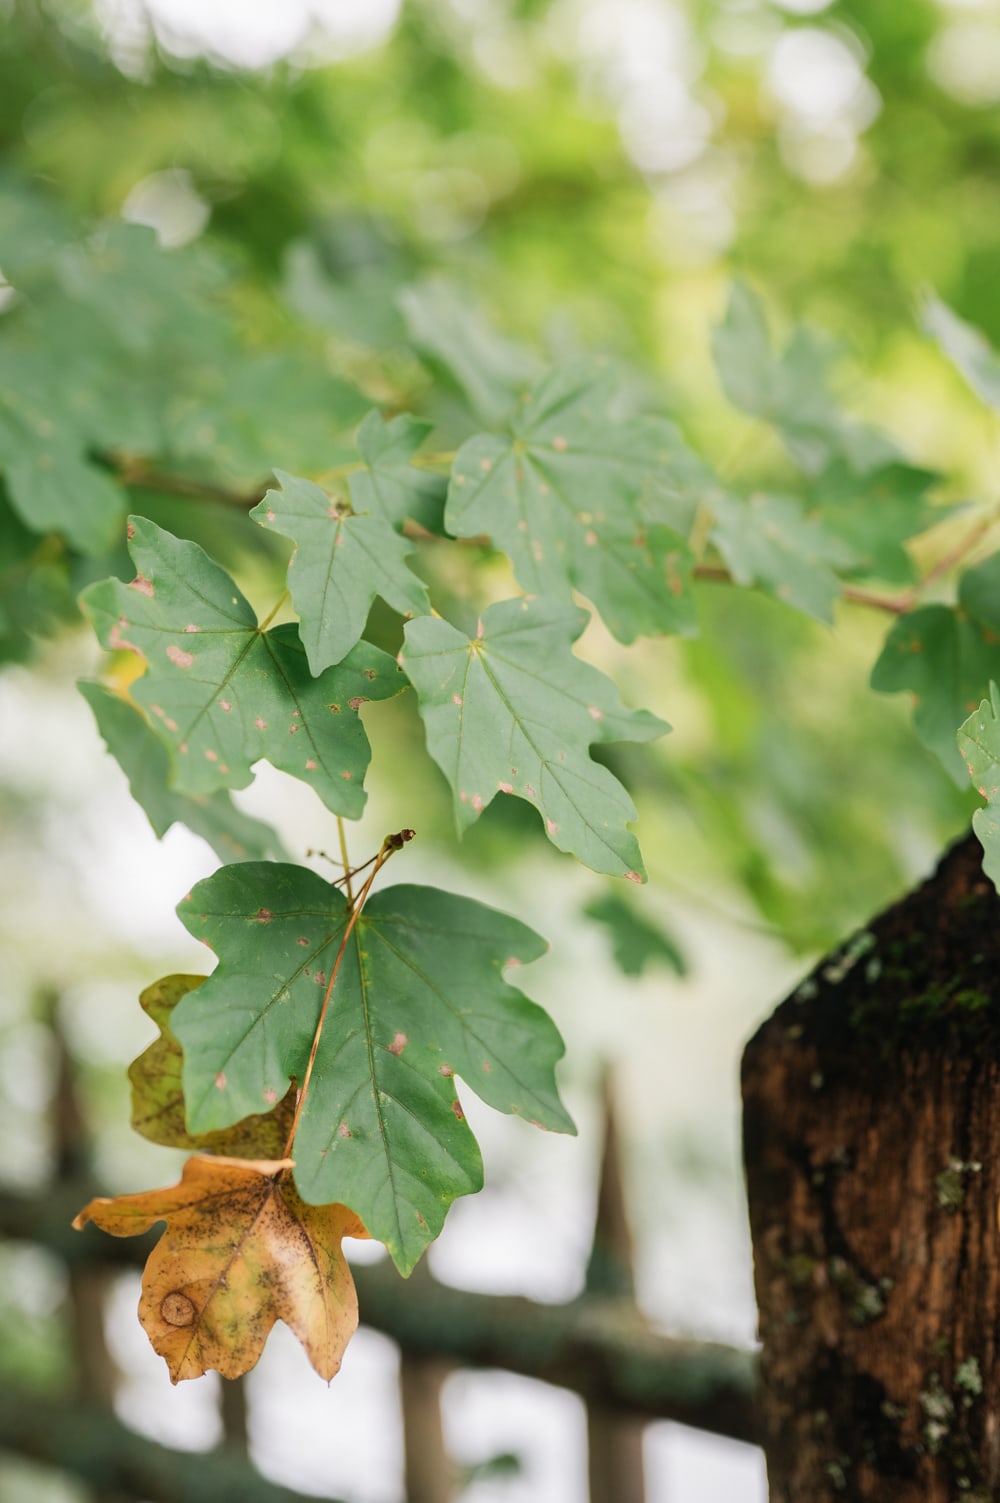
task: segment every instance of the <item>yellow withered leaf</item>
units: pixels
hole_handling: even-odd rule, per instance
[[[91,1201],[72,1223],[79,1230],[89,1221],[115,1236],[138,1235],[159,1221],[167,1221],[167,1230],[151,1254],[143,1272],[139,1317],[155,1350],[166,1360],[173,1381],[196,1377],[213,1368],[233,1379],[255,1366],[274,1322],[282,1319],[298,1337],[315,1369],[325,1380],[334,1377],[358,1320],[356,1290],[341,1244],[343,1236],[366,1237],[367,1232],[355,1214],[342,1205],[311,1206],[300,1200],[289,1173],[291,1160],[250,1160],[198,1155],[187,1160],[180,1183],[165,1189]]]

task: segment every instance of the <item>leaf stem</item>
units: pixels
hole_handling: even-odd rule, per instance
[[[344,873],[342,880],[349,906],[353,906],[354,900],[351,882],[353,874],[350,866],[347,846],[345,826],[342,816],[337,815],[336,819],[342,864]]]
[[[258,630],[262,633],[266,630],[284,605],[290,599],[290,592],[286,589],[271,610],[265,619],[259,625]]]
[[[350,936],[359,918],[373,883],[379,871],[392,855],[413,837],[414,832],[408,828],[387,837],[372,862],[372,870],[352,906],[325,991],[293,1119],[282,1155],[282,1159],[289,1159],[309,1088],[322,1032],[334,987]]]

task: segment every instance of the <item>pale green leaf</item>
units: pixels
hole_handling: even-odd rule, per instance
[[[586,361],[556,368],[525,395],[506,436],[482,435],[467,442],[456,456],[446,511],[446,529],[460,537],[487,535],[509,555],[519,582],[526,591],[569,600],[575,587],[591,600],[614,635],[627,643],[642,634],[695,631],[690,581],[693,558],[685,540],[671,528],[649,518],[643,502],[658,467],[670,461],[677,435],[672,425],[646,416],[617,422],[612,415],[614,376],[599,363]]]
[[[734,284],[725,316],[713,332],[712,351],[726,397],[739,409],[778,428],[797,464],[809,472],[817,472],[834,457],[844,457],[858,472],[893,461],[897,452],[882,436],[845,415],[830,394],[830,375],[838,350],[828,339],[802,327],[796,328],[782,353],[774,351],[761,302],[746,284]]]
[[[100,683],[84,680],[77,685],[96,718],[99,732],[128,779],[132,796],[145,812],[155,833],[161,838],[174,823],[181,823],[207,841],[222,861],[281,857],[286,854],[274,829],[237,809],[229,793],[221,789],[213,793],[189,796],[170,788],[170,754],[140,709]]]
[[[336,980],[294,1149],[296,1184],[307,1202],[348,1204],[406,1273],[440,1229],[451,1201],[481,1187],[481,1160],[454,1088],[457,1074],[489,1105],[555,1130],[573,1131],[555,1085],[554,1066],[563,1053],[562,1041],[547,1014],[502,979],[505,966],[532,961],[544,951],[544,941],[517,920],[470,900],[430,888],[397,886],[371,897],[350,939]],[[224,1127],[280,1099],[291,1078],[302,1081],[324,995],[349,914],[341,892],[305,868],[248,863],[224,869],[199,884],[177,910],[188,929],[217,952],[220,964],[211,977],[177,1006],[172,1025],[185,1053],[184,1084],[189,1130],[200,1132]]]
[[[1000,693],[996,682],[990,682],[989,695],[959,728],[957,741],[960,754],[965,761],[970,779],[980,795],[986,800],[986,807],[977,809],[973,815],[973,828],[984,849],[983,869],[1000,891]]]
[[[1000,358],[982,333],[957,315],[946,305],[932,296],[925,305],[923,323],[925,330],[938,344],[972,389],[990,407],[1000,410]]]
[[[738,585],[757,585],[780,600],[828,623],[841,587],[831,565],[852,559],[852,554],[837,538],[829,536],[818,519],[804,517],[800,503],[793,498],[757,494],[748,499],[720,493],[711,502],[715,520],[711,537]]]
[[[448,282],[436,278],[404,288],[397,297],[411,338],[419,350],[452,376],[481,417],[491,422],[505,418],[515,405],[520,390],[539,375],[541,364],[529,350],[495,331],[469,296]]]
[[[370,513],[395,527],[400,527],[408,519],[433,532],[440,532],[447,481],[445,476],[414,465],[412,461],[431,429],[431,424],[406,414],[398,415],[386,423],[377,411],[369,412],[357,431],[357,446],[365,465],[348,476],[348,483],[355,512]]]
[[[809,492],[808,503],[819,512],[824,532],[843,543],[846,553],[838,572],[852,576],[873,577],[892,585],[908,585],[916,579],[916,570],[905,544],[952,514],[952,508],[932,504],[929,494],[941,478],[933,472],[904,464],[889,465],[859,477],[845,461],[835,461],[822,472]]]
[[[903,616],[893,624],[871,676],[872,687],[881,692],[912,691],[915,700],[914,726],[921,741],[939,757],[959,787],[966,785],[965,767],[956,747],[956,731],[988,693],[991,680],[1000,680],[1000,553],[965,573],[960,583],[958,609],[942,605],[925,606]]]
[[[250,515],[262,525],[293,539],[296,545],[287,573],[294,606],[301,619],[299,631],[313,674],[341,662],[361,638],[376,595],[405,617],[429,610],[426,588],[405,563],[416,548],[379,515],[355,515],[347,503],[333,498],[314,482],[275,470],[281,489],[269,491]]]
[[[32,405],[30,397],[18,388],[15,378],[0,367],[0,462],[10,503],[26,526],[37,533],[58,532],[78,551],[87,554],[107,553],[119,536],[126,506],[125,493],[108,472],[86,458],[80,436],[54,411]]]
[[[672,936],[658,924],[654,923],[616,893],[609,893],[588,903],[583,911],[586,916],[605,927],[610,938],[616,963],[624,975],[633,977],[641,975],[654,964],[664,966],[680,977],[687,976],[688,968],[685,956]]]
[[[363,641],[340,664],[313,678],[296,627],[285,624],[262,632],[251,607],[227,573],[195,544],[177,538],[138,516],[130,520],[130,551],[138,573],[130,586],[110,579],[87,588],[80,600],[107,649],[131,649],[144,658],[148,668],[131,692],[173,754],[174,787],[189,795],[207,794],[220,787],[243,787],[251,780],[251,764],[261,757],[312,786],[333,813],[358,817],[366,800],[362,784],[371,751],[358,713],[363,702],[391,697],[405,685],[393,658]]]
[[[528,598],[501,602],[484,611],[477,637],[470,639],[442,619],[424,618],[407,623],[402,661],[417,693],[430,752],[452,787],[457,826],[461,833],[499,793],[517,796],[536,806],[551,841],[595,870],[642,880],[644,871],[637,841],[627,827],[637,813],[621,782],[588,755],[591,744],[621,740],[646,741],[670,729],[649,712],[627,710],[610,679],[575,657],[570,649],[586,623],[586,613],[550,600]]]
[[[145,989],[139,997],[140,1005],[159,1030],[159,1037],[134,1060],[128,1070],[132,1101],[131,1125],[136,1132],[158,1145],[232,1157],[280,1160],[291,1125],[295,1103],[293,1087],[269,1110],[246,1117],[226,1128],[196,1135],[187,1130],[182,1082],[183,1052],[171,1028],[172,1015],[179,1001],[205,982],[203,976],[174,974],[163,978]]]

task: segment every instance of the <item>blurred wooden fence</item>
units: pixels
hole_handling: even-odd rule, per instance
[[[604,1091],[605,1132],[595,1229],[584,1292],[571,1302],[551,1306],[522,1297],[474,1294],[445,1287],[422,1267],[405,1282],[387,1264],[354,1267],[363,1324],[390,1336],[400,1350],[400,1399],[404,1438],[406,1503],[455,1503],[461,1482],[444,1444],[440,1401],[442,1385],[455,1366],[501,1369],[555,1384],[579,1394],[587,1408],[590,1503],[647,1503],[642,1460],[642,1428],[648,1420],[672,1420],[746,1442],[757,1439],[753,1394],[755,1359],[749,1351],[665,1336],[644,1318],[635,1302],[631,1239],[622,1186],[621,1156],[610,1088]],[[171,1450],[129,1430],[113,1414],[115,1376],[103,1336],[103,1305],[115,1272],[140,1268],[156,1238],[110,1239],[89,1226],[81,1235],[69,1227],[74,1213],[96,1192],[69,1054],[59,1034],[56,1007],[47,1008],[55,1042],[58,1077],[53,1109],[55,1177],[46,1191],[30,1194],[0,1189],[0,1237],[34,1243],[64,1261],[68,1276],[67,1316],[76,1372],[75,1388],[62,1394],[0,1394],[0,1448],[71,1474],[91,1487],[94,1503],[292,1503],[305,1497],[262,1478],[248,1459],[246,1413],[242,1383],[222,1383],[221,1412],[223,1443],[209,1454]]]

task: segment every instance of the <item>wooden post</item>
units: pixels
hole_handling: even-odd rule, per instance
[[[412,1352],[403,1347],[400,1352],[399,1390],[403,1425],[405,1490],[408,1503],[450,1503],[455,1496],[457,1469],[448,1454],[445,1442],[441,1406],[444,1385],[452,1365],[438,1356]],[[407,1291],[413,1299],[420,1300],[430,1286],[431,1278],[426,1262],[421,1262],[411,1277]]]
[[[760,1412],[773,1503],[816,1503],[847,1498],[862,1503],[983,1503],[1000,1495],[1000,901],[981,869],[981,848],[971,835],[948,853],[931,879],[828,957],[763,1026],[746,1049],[743,1070],[746,1166],[761,1336]]]
[[[634,1247],[626,1200],[622,1151],[611,1069],[605,1069],[601,1085],[603,1140],[593,1242],[586,1275],[586,1295],[615,1301],[632,1309],[635,1296]],[[589,1492],[591,1503],[644,1503],[645,1493],[642,1420],[613,1413],[599,1404],[587,1404]]]

